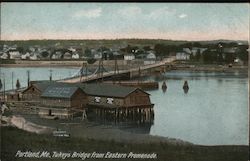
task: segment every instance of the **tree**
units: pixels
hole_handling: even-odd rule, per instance
[[[202,45],[198,42],[194,42],[193,45],[195,47],[202,47]]]
[[[225,62],[228,63],[233,63],[236,57],[235,54],[231,53],[226,53],[225,56]]]
[[[208,50],[206,50],[205,52],[204,50],[203,57],[203,61],[207,63],[214,63],[212,62],[216,61],[217,57],[217,52],[212,51]]]
[[[201,54],[200,49],[198,49],[196,55],[195,54],[195,59],[196,61],[200,61],[201,57]]]
[[[50,54],[46,51],[43,51],[41,54],[41,55],[43,58],[47,58],[49,55]]]
[[[92,55],[91,54],[91,50],[88,48],[86,48],[84,52],[86,57],[91,57]]]
[[[142,48],[146,51],[150,51],[151,49],[151,47],[149,46],[145,46]]]
[[[96,61],[96,59],[91,58],[87,60],[87,63],[90,64],[94,64]]]
[[[17,47],[17,50],[21,53],[25,52],[24,51],[24,48],[22,47]]]
[[[248,46],[247,45],[243,46],[244,45],[240,46],[239,45],[239,49],[237,53],[237,54],[239,58],[240,59],[245,62],[248,62],[248,58],[249,54],[248,56],[248,50],[247,52]]]

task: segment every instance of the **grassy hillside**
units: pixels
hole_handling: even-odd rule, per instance
[[[1,127],[1,133],[2,131],[1,140],[1,157],[2,161],[29,160],[35,161],[36,160],[56,160],[55,158],[51,159],[26,159],[28,158],[23,159],[15,158],[15,155],[18,150],[26,151],[28,150],[33,151],[48,151],[52,153],[53,151],[70,152],[103,152],[105,153],[109,151],[112,152],[116,152],[127,153],[131,152],[136,153],[153,153],[153,152],[157,154],[157,159],[153,160],[166,161],[248,161],[248,146],[193,146],[169,145],[164,143],[160,144],[135,144],[117,143],[113,141],[101,141],[89,139],[71,138],[57,138],[47,135],[41,135],[33,134],[11,127]],[[130,160],[128,159],[105,159],[105,161],[112,160],[121,160],[125,161]],[[64,159],[67,160],[72,160],[76,161],[78,159],[74,159]],[[95,160],[101,160],[100,158]],[[131,160],[135,160],[137,159],[129,159]]]

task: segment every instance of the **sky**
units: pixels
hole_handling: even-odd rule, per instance
[[[1,3],[1,40],[18,40],[41,39],[108,39],[131,38],[163,39],[180,40],[212,40],[219,39],[242,40],[249,40],[249,27],[250,5],[246,3],[156,3]]]

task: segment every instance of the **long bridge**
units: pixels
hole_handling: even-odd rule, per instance
[[[103,71],[97,71],[92,74],[88,75],[86,71],[86,73],[85,75],[79,74],[81,75],[70,77],[72,78],[66,78],[61,80],[57,80],[60,82],[71,83],[88,82],[97,81],[97,80],[110,78],[126,76],[130,78],[131,78],[142,75],[146,73],[151,72],[155,69],[159,69],[159,67],[161,71],[166,69],[166,66],[171,64],[172,62],[176,60],[175,57],[164,58],[163,60],[156,63],[142,66],[138,67],[130,68],[130,69],[115,71],[117,70],[111,71],[107,71],[103,68],[100,68],[100,65],[99,68],[99,69]]]

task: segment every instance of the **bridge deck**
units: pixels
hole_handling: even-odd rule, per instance
[[[97,75],[99,74],[94,74],[87,76],[82,77],[82,81],[81,82],[86,82],[96,80],[101,78],[110,77],[114,75],[115,75],[114,71],[109,71],[111,72],[105,72],[101,75],[103,76]],[[159,62],[154,64],[147,65],[140,67],[140,69],[141,71],[146,70],[152,68],[160,67],[161,66],[167,64],[165,63],[170,63],[174,61],[175,61],[175,57],[169,57],[171,58],[167,58],[162,61]],[[71,83],[75,83],[80,82],[80,77],[79,75],[78,77],[63,79],[64,80],[59,80],[59,82]],[[132,72],[134,72],[138,71],[138,68],[132,68],[128,70],[119,70],[119,74],[124,74]]]

